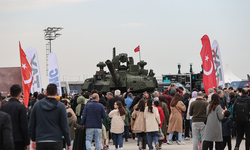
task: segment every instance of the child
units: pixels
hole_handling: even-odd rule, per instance
[[[223,150],[226,146],[226,143],[228,143],[228,149],[231,150],[232,146],[231,145],[231,141],[230,130],[233,126],[232,120],[228,117],[230,117],[230,112],[229,110],[225,110],[224,113],[224,118],[222,120],[222,127],[223,143],[223,148],[224,146]]]
[[[129,127],[131,122],[131,117],[130,112],[127,108],[127,106],[125,102],[125,107],[127,114],[126,112],[124,123],[125,124],[124,128],[125,142],[128,142],[129,131]]]
[[[101,145],[101,150],[105,150],[106,148],[104,145],[104,140],[107,139],[106,130],[105,126],[102,124],[101,137],[101,142],[102,140]]]
[[[73,146],[73,144],[75,137],[75,133],[74,128],[79,129],[84,129],[84,127],[82,126],[77,124],[73,118],[72,114],[69,112],[67,113],[68,117],[68,121],[70,133],[71,141],[71,146]]]
[[[107,138],[103,139],[102,138],[103,149],[107,149],[110,147],[108,146],[109,140],[108,142],[109,138],[109,134],[111,119],[110,121],[109,115],[105,115],[107,116],[104,118],[103,117],[102,123],[105,127],[106,131],[106,134]],[[105,110],[107,114],[107,109],[105,106]]]

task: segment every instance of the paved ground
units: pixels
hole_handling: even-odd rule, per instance
[[[162,150],[192,150],[193,146],[192,145],[192,139],[188,141],[183,141],[187,144],[185,145],[178,145],[175,141],[173,145],[162,145]],[[126,150],[138,150],[138,147],[136,145],[136,141],[135,141],[131,139],[129,139],[128,142],[125,142],[123,143],[124,145],[123,149]],[[240,150],[245,150],[245,140],[243,140],[241,144]],[[109,149],[110,150],[115,150],[115,146],[110,144]],[[235,143],[236,140],[232,140],[232,149],[234,149]],[[229,149],[226,146],[225,150]],[[93,150],[95,150],[93,146],[92,149]],[[148,150],[148,146],[147,149]]]

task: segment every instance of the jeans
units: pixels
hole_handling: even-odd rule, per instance
[[[250,124],[249,122],[247,123],[237,123],[236,130],[238,134],[236,139],[236,143],[235,147],[239,148],[241,142],[243,138],[244,132],[246,136],[245,145],[245,149],[248,150],[249,150],[249,140],[250,136],[249,134],[250,130],[249,128]]]
[[[122,148],[123,146],[123,137],[122,139],[123,133],[119,134],[112,133],[112,135],[115,146],[116,150],[118,147],[118,141],[119,143],[119,148]]]
[[[63,148],[63,143],[61,142],[39,142],[41,143],[36,143],[36,150],[62,150]]]
[[[101,129],[97,128],[86,128],[86,148],[87,150],[91,150],[91,144],[93,137],[94,135],[95,137],[95,150],[100,150],[101,140]]]
[[[212,142],[213,144],[213,141],[203,141],[202,148],[202,150],[208,150],[208,149],[211,145]],[[223,142],[215,142],[215,150],[223,150]]]
[[[142,149],[146,149],[146,143],[147,143],[146,139],[147,141],[146,134],[145,132],[140,132],[142,133],[137,133],[138,141],[138,142],[142,142]]]
[[[193,122],[192,125],[192,129],[193,145],[193,150],[198,150],[198,145],[199,133],[201,133],[202,141],[204,140],[205,136],[205,126],[204,122]]]
[[[228,145],[228,150],[231,150],[232,149],[231,140],[231,136],[223,136],[223,148],[225,149],[227,143]]]
[[[129,132],[129,126],[124,126],[124,130],[125,138],[126,142],[128,140]]]
[[[156,145],[157,142],[158,144],[158,131],[153,131],[155,132],[148,132],[146,133],[147,137],[148,145],[149,149],[152,150],[154,149],[152,145],[152,141],[154,141]]]
[[[182,141],[182,133],[178,132],[177,131],[178,135],[178,141]],[[172,139],[174,132],[173,133],[169,133],[169,140],[173,140]]]

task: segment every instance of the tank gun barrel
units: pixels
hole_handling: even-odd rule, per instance
[[[113,79],[116,86],[120,86],[121,84],[121,83],[117,74],[114,68],[113,63],[109,60],[108,60],[105,62],[108,68]]]

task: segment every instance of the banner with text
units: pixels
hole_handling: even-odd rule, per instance
[[[216,79],[217,87],[220,86],[222,86],[223,89],[225,86],[224,79],[224,75],[222,63],[222,60],[219,47],[218,42],[215,40],[214,39],[212,46],[212,53],[214,62],[215,70]]]
[[[48,68],[49,68],[48,72],[49,80],[49,84],[53,83],[57,85],[57,89],[58,93],[61,97],[62,93],[61,92],[61,87],[60,78],[58,65],[57,60],[56,54],[53,52],[51,52],[48,57]]]
[[[26,57],[29,62],[32,69],[33,79],[33,81],[30,92],[32,93],[36,92],[41,93],[42,89],[42,84],[40,70],[38,57],[36,49],[34,47],[30,47],[26,50],[25,54],[26,52]]]

